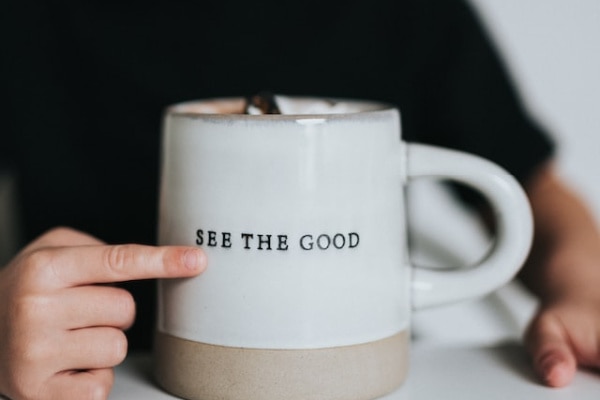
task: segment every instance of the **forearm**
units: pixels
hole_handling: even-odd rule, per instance
[[[580,198],[564,184],[549,165],[542,168],[530,181],[526,187],[532,206],[535,225],[535,238],[531,254],[520,275],[525,284],[546,303],[565,298],[572,300],[585,299],[600,300],[600,291],[597,290],[600,283],[600,232],[592,214]]]

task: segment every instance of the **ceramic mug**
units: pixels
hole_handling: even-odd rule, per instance
[[[465,153],[401,141],[399,110],[384,104],[364,101],[346,101],[348,112],[284,115],[241,115],[242,99],[216,99],[175,105],[167,110],[163,134],[159,223],[159,244],[195,245],[204,248],[210,265],[203,275],[189,279],[159,281],[159,304],[155,351],[156,379],[168,391],[187,399],[372,399],[394,390],[404,381],[408,365],[410,310],[481,296],[506,283],[514,276],[529,251],[532,235],[532,219],[526,196],[514,178],[493,163]],[[436,177],[458,181],[483,193],[496,212],[498,231],[496,246],[480,264],[468,270],[436,271],[410,267],[408,259],[404,189],[412,178]],[[304,98],[297,102],[322,101]]]

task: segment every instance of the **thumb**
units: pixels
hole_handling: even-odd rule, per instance
[[[562,387],[568,385],[572,380],[577,368],[576,358],[570,345],[568,336],[561,323],[556,316],[549,314],[541,314],[533,320],[526,334],[525,341],[526,346],[532,357],[535,371],[545,384],[552,387]]]

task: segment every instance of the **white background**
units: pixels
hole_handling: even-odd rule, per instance
[[[559,171],[568,181],[589,203],[600,222],[600,0],[471,0],[483,19],[496,42],[531,113],[547,127],[559,145],[558,160]]]

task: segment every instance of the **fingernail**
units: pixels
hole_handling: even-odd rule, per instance
[[[548,385],[555,387],[564,385],[566,380],[567,380],[565,368],[561,364],[561,359],[557,357],[547,357],[540,365],[543,377],[543,378]]]
[[[184,255],[184,263],[187,268],[195,271],[204,269],[206,265],[206,258],[203,252],[199,250],[187,250]]]

